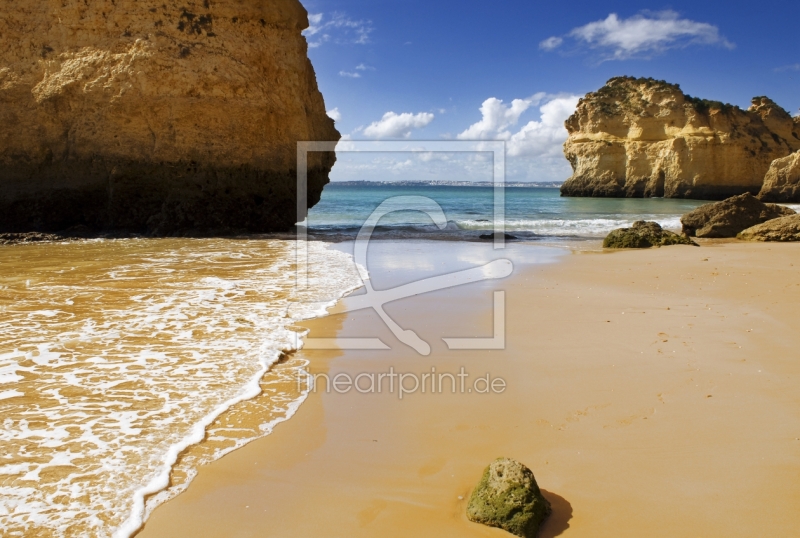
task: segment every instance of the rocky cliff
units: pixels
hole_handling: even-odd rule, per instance
[[[746,192],[757,194],[761,189],[765,174],[773,160],[783,157],[800,148],[800,122],[767,97],[755,97],[748,110],[718,102],[697,99],[683,93],[678,85],[655,80],[618,77],[611,80],[597,92],[587,94],[579,103],[576,111],[565,123],[570,136],[563,147],[574,173],[562,187],[562,194],[569,196],[645,197],[655,196],[704,199],[721,199]]]
[[[56,230],[82,224],[96,228],[141,230],[159,234],[187,231],[223,232],[236,230],[267,231],[287,229],[296,221],[296,141],[340,139],[327,115],[301,31],[308,26],[307,14],[298,0],[46,0],[5,0],[0,19],[0,229],[7,231]],[[316,203],[336,157],[331,153],[314,153],[309,159],[309,203]]]
[[[786,157],[773,161],[765,177],[759,198],[773,202],[800,202],[800,151],[792,154]]]

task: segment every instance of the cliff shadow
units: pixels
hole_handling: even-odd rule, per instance
[[[547,490],[541,489],[543,496],[550,502],[552,510],[551,514],[544,522],[540,528],[537,538],[553,538],[559,536],[570,527],[569,521],[572,517],[573,511],[571,504],[564,498]]]

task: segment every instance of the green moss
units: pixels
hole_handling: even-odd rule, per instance
[[[669,83],[664,80],[656,79],[649,77],[640,77],[640,78],[625,76],[610,78],[604,87],[605,88],[610,88],[633,85],[642,86],[647,88],[660,87],[666,90],[673,90],[680,91],[680,85]]]
[[[629,231],[630,229],[613,230],[604,240],[603,245],[604,248],[627,249],[639,249],[650,248],[655,245],[646,237]]]
[[[551,512],[550,504],[542,495],[530,470],[513,460],[500,458],[485,469],[481,480],[471,495],[466,514],[471,521],[502,529],[521,538],[535,538],[541,523]],[[504,470],[508,474],[503,476]]]
[[[684,96],[686,102],[691,104],[699,114],[707,114],[713,110],[718,110],[724,112],[729,112],[735,110],[741,110],[738,106],[714,100],[702,99],[688,95]]]
[[[620,76],[609,79],[604,86],[594,92],[587,94],[586,99],[593,101],[602,114],[614,115],[624,110],[632,111],[638,114],[644,110],[639,93],[640,88],[668,91],[682,92],[680,85],[649,77],[640,77]],[[685,101],[700,114],[706,115],[714,111],[719,111],[725,113],[744,112],[739,106],[716,100],[703,99],[683,93]],[[752,104],[756,106],[767,106],[788,114],[788,112],[766,96],[757,96],[752,99]]]
[[[616,249],[625,248],[647,248],[681,244],[693,245],[698,246],[691,239],[662,229],[658,223],[642,221],[636,221],[631,228],[623,228],[612,231],[605,239],[603,243],[603,248],[612,248]]]

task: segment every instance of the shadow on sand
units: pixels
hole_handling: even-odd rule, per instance
[[[538,534],[538,538],[552,538],[560,535],[569,528],[569,521],[572,517],[573,512],[571,504],[564,498],[554,493],[541,489],[543,496],[550,502],[552,509],[552,513],[541,526]]]

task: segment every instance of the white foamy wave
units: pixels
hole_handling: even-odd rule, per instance
[[[3,426],[0,434],[0,526],[4,535],[126,537],[137,530],[153,506],[185,488],[192,476],[163,495],[145,498],[166,488],[179,454],[205,437],[207,427],[234,405],[259,395],[264,374],[287,352],[299,347],[300,336],[291,324],[321,314],[341,296],[361,285],[352,257],[318,243],[308,243],[311,287],[301,293],[294,288],[294,243],[283,241],[177,240],[130,240],[12,247],[0,250],[0,332],[5,336],[0,346],[0,414]],[[240,436],[210,457],[216,457],[270,431],[274,424],[291,416],[305,395],[285,394],[276,388],[269,393],[272,417],[252,435]]]
[[[594,237],[604,236],[614,229],[628,227],[638,220],[656,221],[664,228],[672,231],[681,229],[680,217],[659,215],[635,215],[622,218],[570,219],[506,219],[504,229],[508,232],[529,232],[545,236],[561,236]],[[492,223],[485,220],[464,220],[457,223],[461,229],[472,230],[491,230]]]
[[[17,371],[19,368],[19,364],[14,359],[18,358],[16,353],[8,353],[0,356],[0,384],[13,383],[22,380],[21,376],[17,375]]]

